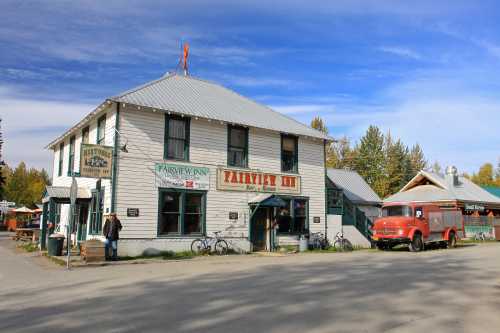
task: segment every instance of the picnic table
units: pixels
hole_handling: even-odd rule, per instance
[[[17,241],[21,240],[26,241],[28,241],[37,242],[39,237],[40,229],[34,228],[18,228],[15,230],[15,234],[12,238]]]

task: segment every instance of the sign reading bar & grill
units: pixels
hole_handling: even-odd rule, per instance
[[[246,191],[260,192],[300,194],[301,190],[300,183],[300,176],[296,175],[288,175],[283,174],[267,173],[256,171],[250,171],[234,169],[218,168],[217,171],[217,190],[223,190]]]
[[[92,144],[81,144],[80,175],[81,177],[100,178],[111,178],[112,166],[112,160],[113,148],[109,146],[105,146]]]
[[[197,190],[209,190],[210,178],[210,173],[208,168],[204,167],[196,167],[177,164],[165,163],[157,163],[155,166],[155,183],[156,187],[169,188],[196,189]]]

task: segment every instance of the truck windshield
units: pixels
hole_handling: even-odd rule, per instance
[[[387,206],[389,207],[384,207],[382,210],[382,215],[383,217],[394,216],[398,216],[409,217],[413,216],[412,213],[412,208],[408,206]]]

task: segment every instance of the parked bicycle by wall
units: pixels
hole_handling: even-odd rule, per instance
[[[309,244],[309,248],[312,250],[322,250],[326,249],[331,246],[330,245],[324,234],[320,232],[316,232],[318,233],[311,233],[310,238]]]
[[[351,242],[346,238],[344,238],[343,232],[338,232],[335,237],[334,244],[334,248],[340,251],[353,251],[353,246]]]
[[[214,237],[206,236],[202,238],[195,239],[191,244],[191,251],[195,254],[209,253],[214,252],[220,255],[224,255],[228,253],[229,246],[227,242],[223,239],[221,235],[221,231],[214,232]]]

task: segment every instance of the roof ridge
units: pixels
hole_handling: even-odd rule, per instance
[[[245,99],[252,103],[262,107],[274,113],[293,121],[298,124],[310,130],[316,131],[327,137],[328,135],[320,131],[306,125],[300,122],[295,119],[277,111],[264,104],[259,103],[254,100],[226,87],[225,86],[214,81],[209,80],[191,76],[179,76],[184,78],[196,80],[202,82],[213,85],[219,88],[221,88],[232,94]],[[178,75],[175,72],[174,75]]]
[[[164,80],[177,76],[177,73],[173,72],[174,73],[169,73],[159,78],[142,84],[126,91],[120,94],[114,96],[109,99],[115,99],[122,98],[133,93],[157,83],[158,83]]]

